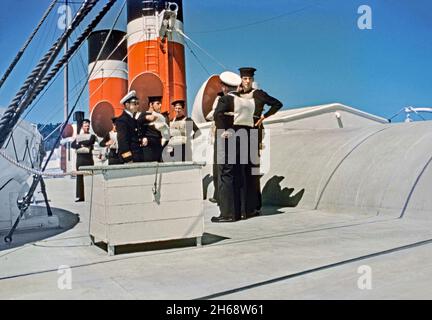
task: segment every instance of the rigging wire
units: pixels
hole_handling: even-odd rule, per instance
[[[176,27],[176,31],[182,36],[193,44],[202,51],[215,62],[225,70],[227,70],[226,66],[225,66],[221,63],[214,57],[198,44],[189,37],[181,30],[177,28]]]
[[[8,78],[11,73],[17,64],[35,36],[41,27],[44,23],[48,16],[50,14],[56,3],[56,0],[54,0],[50,5],[44,14],[37,26],[28,39],[15,57],[3,76],[0,80],[0,89]]]
[[[196,59],[199,64],[205,71],[208,75],[209,76],[211,75],[207,68],[204,65],[200,60],[198,57],[189,45],[188,42],[185,41],[185,43],[188,48],[192,54]]]
[[[40,85],[35,89],[37,89],[35,94],[39,94],[40,92],[53,78],[56,79],[59,75],[58,71],[65,68],[65,61],[76,55],[77,51],[81,48],[84,43],[84,40],[88,38],[90,34],[90,30],[94,28],[94,24],[100,19],[102,18],[105,13],[109,10],[116,0],[114,0],[108,3],[90,25],[86,28],[85,33],[81,34],[70,48],[68,52],[70,54],[65,54],[49,73],[43,80]],[[114,26],[117,24],[119,18],[121,13],[124,9],[126,3],[125,1],[119,15],[116,20]],[[49,84],[48,88],[55,82],[53,81]],[[35,105],[33,105],[29,111],[33,109]],[[44,95],[47,91],[45,89]],[[26,117],[29,113],[27,111]]]
[[[83,21],[99,0],[86,0],[77,13],[72,21],[71,25],[58,39],[51,47],[31,73],[27,78],[2,116],[0,120],[0,146],[2,147],[7,138],[23,113],[35,97],[35,91],[41,92],[40,85],[44,80],[47,73],[50,67],[54,62],[60,51],[63,45],[70,35],[75,27]]]
[[[71,110],[72,113],[75,110],[77,105],[81,98],[84,91],[88,84],[88,81],[96,68],[97,63],[96,63],[93,66],[92,70],[79,82],[77,84],[74,88],[78,86],[82,81],[83,80],[85,80],[85,84],[80,91],[80,92],[74,106]],[[106,38],[104,43],[100,51],[96,60],[96,62],[98,62],[99,59],[103,51],[102,51],[105,47],[110,35],[114,29],[124,9],[126,4],[126,0],[125,0],[117,17],[115,20],[113,25],[109,33]],[[121,44],[126,40],[126,35],[112,51],[108,57],[108,60],[110,56],[111,57]],[[91,98],[97,91],[107,80],[110,77],[107,77],[100,85],[95,91],[89,98]],[[96,71],[97,72],[102,68],[105,62],[105,60],[99,67]],[[68,120],[61,124],[64,126],[66,125],[70,117],[68,117]],[[124,60],[127,58],[128,54],[122,59]],[[41,130],[46,127],[47,124],[46,124]],[[114,70],[111,74],[113,74]]]
[[[245,28],[248,27],[261,24],[281,18],[287,16],[299,13],[317,5],[318,4],[315,3],[308,5],[299,9],[295,10],[288,11],[278,15],[268,18],[245,24],[229,27],[218,29],[213,30],[201,31],[190,32],[190,33],[197,34],[204,34],[222,32],[228,31]]]

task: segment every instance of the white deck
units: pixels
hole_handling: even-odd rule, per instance
[[[362,215],[353,212],[345,214],[332,214],[320,211],[296,209],[266,208],[264,216],[229,224],[214,224],[210,222],[211,216],[217,214],[217,206],[205,201],[205,234],[202,248],[195,247],[193,241],[176,243],[174,247],[154,247],[150,250],[119,254],[109,258],[104,250],[96,246],[91,246],[88,236],[88,218],[84,213],[84,204],[73,203],[75,183],[71,178],[47,180],[47,187],[53,207],[68,210],[71,214],[60,211],[64,225],[73,222],[73,214],[80,214],[80,222],[74,228],[35,243],[19,244],[29,240],[29,234],[15,234],[13,247],[8,249],[4,244],[0,244],[0,299],[191,299],[207,297],[226,299],[358,299],[432,298],[432,263],[431,244],[432,234],[431,221],[410,218],[396,219],[382,216]],[[372,290],[360,290],[356,284],[359,278],[358,267],[366,264],[372,268]],[[60,276],[58,269],[62,264],[72,267],[72,290],[59,290],[57,283]],[[394,252],[379,254],[369,258],[364,256],[417,243]],[[331,266],[335,263],[363,257],[363,259]],[[326,266],[330,267],[314,271],[313,269]]]

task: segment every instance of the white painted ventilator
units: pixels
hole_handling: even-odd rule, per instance
[[[109,255],[115,255],[115,247],[121,245],[145,243],[181,239],[196,238],[197,245],[201,247],[201,239],[204,232],[203,191],[201,170],[204,164],[192,162],[180,162],[176,163],[141,163],[107,166],[95,166],[81,167],[81,170],[89,171],[93,174],[85,176],[86,205],[90,218],[90,236],[93,242],[103,242],[107,244]]]

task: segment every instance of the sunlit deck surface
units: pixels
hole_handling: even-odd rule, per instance
[[[216,205],[205,200],[205,233],[202,247],[196,247],[193,239],[160,244],[120,247],[116,256],[109,257],[103,247],[90,244],[88,217],[83,203],[74,203],[75,179],[65,178],[46,180],[51,204],[61,219],[62,229],[33,233],[23,232],[15,234],[13,244],[9,247],[2,242],[0,246],[0,299],[247,299],[432,299],[432,257],[432,219],[422,220],[407,217],[400,219],[349,212],[339,214],[292,208],[265,208],[262,216],[234,223],[215,224],[210,222],[211,217],[219,213]],[[364,264],[372,268],[372,290],[361,290],[358,286],[359,277],[358,268]],[[70,266],[72,271],[72,290],[59,290],[58,283],[60,266]]]

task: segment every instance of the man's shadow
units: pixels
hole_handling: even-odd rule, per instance
[[[277,209],[288,207],[297,207],[303,196],[306,189],[302,189],[292,196],[294,192],[294,188],[282,188],[280,184],[285,177],[275,175],[267,181],[265,185],[262,189],[262,193],[263,215],[269,215],[283,213]]]

